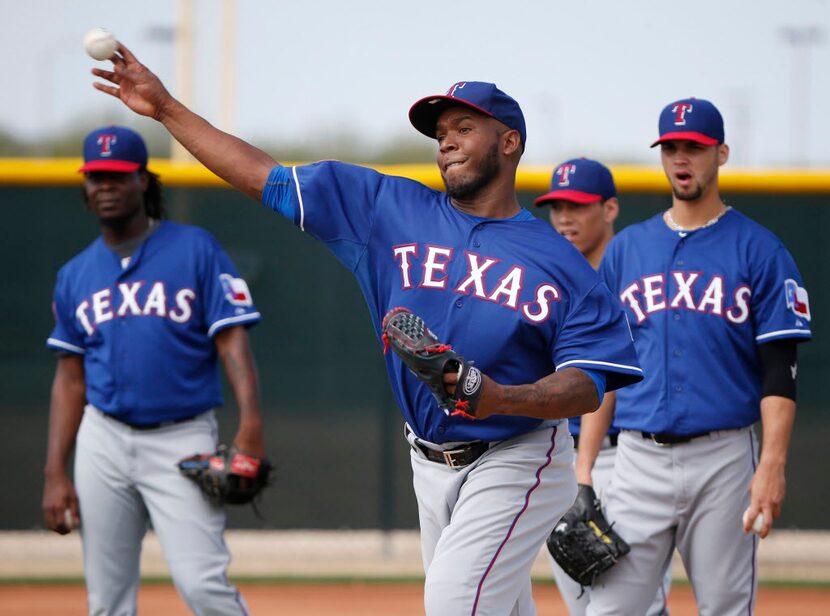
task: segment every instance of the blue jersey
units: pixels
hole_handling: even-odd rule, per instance
[[[46,345],[55,350],[83,355],[87,401],[99,409],[132,424],[150,424],[186,418],[223,404],[213,335],[230,326],[255,323],[260,319],[247,288],[228,257],[210,234],[201,229],[164,221],[134,252],[126,266],[100,237],[58,271],[53,304],[56,325]]]
[[[617,393],[615,423],[619,428],[683,435],[721,429],[734,429],[751,425],[759,419],[763,375],[756,347],[768,341],[790,338],[803,341],[811,338],[809,303],[797,267],[781,241],[766,229],[735,210],[728,211],[714,225],[689,232],[670,231],[660,215],[628,227],[614,237],[606,251],[599,271],[610,288],[619,295],[628,313],[638,354],[646,375],[644,381]]]
[[[481,218],[457,211],[444,193],[404,178],[383,175],[367,168],[329,161],[294,168],[274,167],[262,194],[264,203],[325,244],[356,277],[367,302],[378,335],[384,314],[399,305],[422,317],[435,334],[501,384],[529,384],[557,370],[572,366],[605,372],[608,391],[643,378],[620,304],[577,250],[548,225],[525,210],[510,219]],[[439,408],[429,389],[408,370],[394,353],[387,354],[386,363],[393,391],[405,419],[419,437],[435,443],[476,440],[503,440],[537,427],[541,420],[525,417],[492,416],[480,422],[447,415]]]

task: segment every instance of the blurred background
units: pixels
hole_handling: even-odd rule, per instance
[[[788,495],[779,527],[795,529],[829,529],[830,483],[823,478],[821,456],[830,438],[827,379],[830,344],[824,336],[830,303],[824,284],[830,279],[830,257],[821,247],[830,230],[830,113],[830,1],[794,0],[785,8],[771,0],[701,0],[687,5],[654,0],[508,3],[489,0],[354,1],[152,0],[136,3],[1,0],[0,43],[3,83],[0,99],[0,201],[6,229],[0,251],[6,285],[0,323],[0,463],[6,470],[7,497],[0,501],[0,529],[42,529],[40,506],[49,394],[55,361],[44,345],[52,327],[51,294],[57,269],[99,234],[80,198],[80,141],[90,129],[110,122],[132,126],[148,139],[152,169],[161,170],[171,219],[204,226],[217,236],[247,280],[264,319],[252,332],[265,402],[268,450],[277,466],[276,486],[264,497],[262,522],[247,509],[232,510],[231,528],[413,529],[418,523],[400,417],[385,379],[378,343],[356,284],[322,246],[190,162],[158,124],[131,114],[119,102],[94,90],[81,38],[91,26],[110,29],[181,99],[210,121],[262,147],[283,162],[331,158],[366,163],[440,186],[432,163],[436,146],[411,128],[406,115],[412,102],[461,80],[492,80],[521,103],[528,124],[528,141],[518,183],[523,205],[546,190],[551,168],[568,157],[586,155],[611,165],[621,193],[620,228],[669,207],[670,197],[650,144],[656,136],[658,112],[669,101],[688,96],[711,99],[723,112],[731,155],[722,184],[726,201],[774,231],[794,254],[810,294],[815,341],[800,347],[799,410],[788,466]],[[219,417],[225,439],[234,433],[236,415],[231,395]]]
[[[134,117],[114,101],[92,89],[89,69],[97,64],[82,52],[83,33],[95,25],[109,29],[167,84],[172,91],[210,121],[287,159],[345,158],[370,162],[430,162],[433,145],[410,127],[406,113],[413,101],[464,80],[491,80],[521,103],[529,126],[525,164],[550,164],[585,153],[610,163],[628,162],[654,164],[658,158],[648,147],[655,136],[659,111],[669,101],[691,96],[712,100],[725,115],[733,166],[830,165],[830,115],[824,112],[830,93],[830,3],[826,0],[792,0],[785,8],[774,0],[698,0],[691,5],[652,0],[565,2],[558,0],[421,0],[416,3],[363,0],[342,3],[335,0],[145,0],[140,4],[107,1],[1,0],[0,45],[4,86],[0,98],[0,155],[76,155],[80,136],[103,122],[123,122],[157,139],[152,149],[157,157],[168,155],[165,134],[151,121]]]

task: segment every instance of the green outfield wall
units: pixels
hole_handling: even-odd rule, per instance
[[[220,240],[248,282],[264,320],[251,333],[262,385],[268,450],[277,467],[275,483],[262,502],[263,523],[248,509],[231,510],[231,527],[302,528],[412,528],[418,525],[407,452],[399,414],[385,379],[379,343],[373,333],[364,302],[352,277],[321,245],[257,203],[232,190],[196,164],[152,161],[150,167],[162,173],[170,219],[206,227]],[[53,324],[50,308],[52,288],[58,268],[98,235],[97,224],[81,203],[77,160],[0,160],[0,202],[5,231],[0,247],[4,287],[0,325],[0,449],[6,495],[0,502],[0,530],[42,528],[40,505],[50,386],[56,361],[44,345]],[[800,348],[799,408],[788,464],[788,492],[780,527],[830,529],[830,482],[826,481],[824,454],[830,442],[828,387],[830,376],[830,343],[827,339],[830,299],[824,285],[830,278],[830,249],[823,244],[830,236],[830,171],[784,170],[724,172],[721,184],[727,202],[775,232],[793,252],[810,294],[814,340]],[[618,228],[650,216],[671,204],[660,170],[614,166],[622,208]],[[547,190],[550,168],[522,168],[518,182],[522,204],[530,208],[533,198]],[[439,186],[441,181],[431,165],[379,168]],[[228,440],[236,427],[233,397],[226,394],[227,406],[220,411],[221,434]]]

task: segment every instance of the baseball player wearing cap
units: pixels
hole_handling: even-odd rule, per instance
[[[576,250],[544,222],[519,206],[514,188],[516,168],[527,139],[520,105],[490,82],[458,82],[445,93],[416,101],[408,114],[415,128],[438,141],[437,162],[446,186],[445,193],[404,178],[383,175],[366,168],[333,161],[284,168],[265,153],[218,130],[174,100],[155,77],[121,44],[112,71],[93,69],[93,73],[117,85],[95,84],[98,89],[118,97],[134,111],[159,119],[177,139],[211,170],[319,240],[358,278],[377,334],[387,311],[404,306],[423,319],[438,337],[476,365],[484,376],[475,420],[443,412],[429,388],[406,368],[394,352],[385,357],[390,382],[405,422],[419,512],[425,579],[425,608],[427,615],[535,615],[529,571],[547,534],[576,497],[576,484],[572,466],[572,442],[563,419],[597,409],[604,393],[642,378],[620,304]],[[454,394],[457,375],[443,377],[447,393]]]
[[[565,161],[556,167],[552,174],[550,191],[533,201],[536,206],[550,205],[550,220],[553,227],[579,250],[595,270],[599,268],[606,247],[614,235],[614,223],[619,213],[619,203],[611,170],[600,162],[582,157]],[[593,468],[576,469],[578,483],[592,485],[600,500],[611,478],[619,431],[613,424],[599,445],[599,450],[581,458],[595,460]],[[581,616],[585,614],[590,598],[590,588],[584,588],[565,573],[548,554],[557,586],[572,616]],[[668,613],[666,602],[671,583],[671,569],[667,568],[662,583],[646,613],[650,616],[662,616]],[[615,393],[606,394],[598,413],[613,416]],[[579,448],[580,417],[569,418],[569,430],[573,436],[575,449]]]
[[[785,490],[784,469],[795,409],[797,343],[811,338],[809,300],[793,258],[775,235],[724,203],[718,191],[718,170],[728,159],[722,116],[711,102],[692,98],[669,103],[659,117],[661,161],[672,188],[672,208],[649,220],[623,229],[609,244],[599,270],[609,287],[620,297],[628,313],[645,380],[617,394],[614,422],[621,429],[612,479],[605,493],[605,511],[632,550],[604,575],[592,591],[588,614],[644,614],[676,545],[695,592],[700,614],[724,616],[752,613],[755,600],[757,535],[748,533],[758,512],[765,515],[760,537],[765,537],[780,512]],[[606,426],[599,417],[586,417],[582,424],[580,444],[602,440]],[[761,454],[752,426],[760,419],[764,428]],[[591,449],[580,446],[578,468]]]
[[[109,126],[91,132],[84,141],[84,194],[87,207],[97,218],[102,235],[58,271],[53,307],[56,325],[46,344],[59,354],[52,390],[43,507],[46,527],[65,535],[80,524],[90,614],[136,614],[141,543],[149,524],[153,527],[164,551],[176,588],[195,614],[247,614],[245,601],[225,577],[230,555],[223,539],[225,512],[208,501],[196,484],[179,473],[176,462],[185,456],[217,450],[217,421],[213,410],[223,404],[216,362],[220,356],[239,407],[239,427],[233,445],[254,456],[264,455],[257,377],[245,327],[260,320],[244,281],[215,239],[203,230],[163,220],[161,184],[147,168],[147,150],[141,136],[126,127]],[[75,448],[74,485],[68,476],[67,459]]]

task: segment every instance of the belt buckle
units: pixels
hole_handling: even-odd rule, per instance
[[[455,469],[459,468],[463,468],[467,464],[457,464],[453,456],[455,455],[464,453],[464,449],[457,449],[455,450],[445,450],[441,452],[444,458],[444,461],[448,467]]]
[[[671,443],[662,442],[657,440],[657,434],[655,433],[650,433],[650,437],[653,443],[660,447],[669,447]]]

